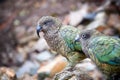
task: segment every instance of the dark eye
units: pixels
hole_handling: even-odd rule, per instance
[[[82,39],[86,40],[86,39],[90,38],[90,34],[85,34],[87,33],[83,34],[82,33],[82,37],[81,35]]]
[[[51,20],[47,20],[49,21],[45,21],[44,24],[45,25],[49,25],[53,24],[53,21]]]

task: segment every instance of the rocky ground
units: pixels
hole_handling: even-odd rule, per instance
[[[36,32],[36,25],[39,18],[43,16],[48,15],[54,16],[60,18],[63,22],[63,24],[67,24],[72,25],[82,30],[83,29],[96,29],[103,33],[107,35],[118,37],[120,37],[120,1],[118,0],[65,0],[30,0],[32,1],[26,0],[1,0],[0,3],[0,39],[0,71],[0,80],[52,80],[56,73],[57,73],[63,70],[67,64],[67,60],[63,57],[59,55],[55,52],[50,49],[43,37],[39,38],[37,37]],[[88,59],[77,65],[76,66],[72,71],[66,73],[68,73],[72,76],[70,80],[74,80],[77,78],[83,78],[79,80],[88,80],[88,77],[84,78],[81,73],[78,72],[78,68],[82,73],[82,71],[89,76],[89,79],[97,80],[101,80],[101,74],[97,69],[95,65]],[[59,78],[62,80],[63,75]],[[41,36],[44,34],[40,34]]]

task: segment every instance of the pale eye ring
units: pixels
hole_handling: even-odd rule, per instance
[[[90,34],[82,34],[81,38],[82,36],[82,39],[86,39],[85,40],[89,38],[90,36]]]

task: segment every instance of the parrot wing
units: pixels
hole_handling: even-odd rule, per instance
[[[94,59],[98,59],[99,62],[108,63],[106,64],[115,65],[120,65],[120,40],[112,37],[106,36],[99,36],[101,37],[97,37],[91,40],[89,46],[88,47],[89,51],[88,49],[88,54],[91,55],[92,58]]]

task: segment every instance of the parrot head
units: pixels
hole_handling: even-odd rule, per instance
[[[45,33],[47,33],[49,31],[56,31],[61,27],[62,23],[60,20],[54,17],[50,16],[44,16],[41,18],[40,19],[38,22],[37,27],[37,34],[40,38],[39,33],[40,31],[41,33],[41,31]]]
[[[101,35],[101,33],[96,30],[85,30],[83,31],[78,35],[75,37],[75,42],[82,42],[80,43],[84,46],[86,46],[86,45],[90,40],[92,38],[96,36]]]

